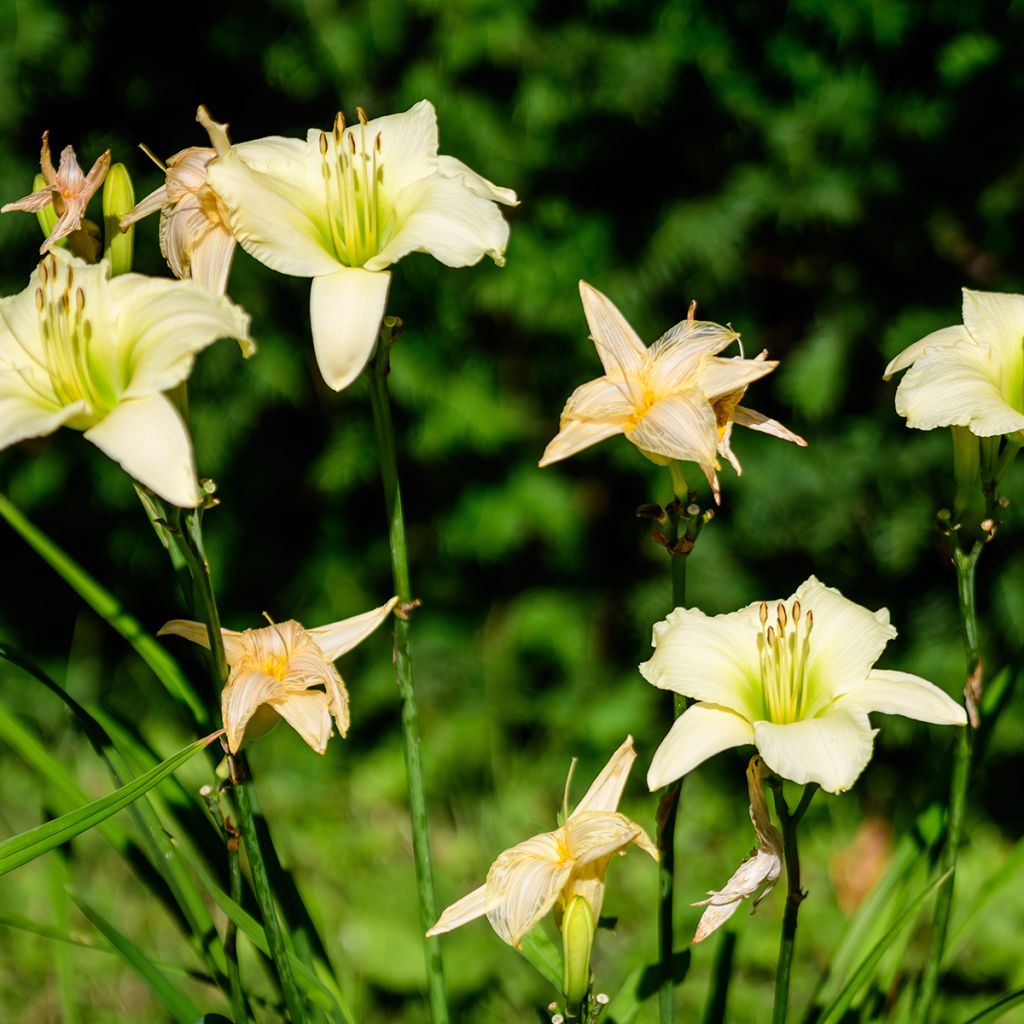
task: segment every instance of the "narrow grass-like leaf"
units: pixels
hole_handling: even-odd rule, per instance
[[[819,1024],[839,1024],[853,1000],[862,987],[870,978],[871,974],[886,951],[899,936],[914,920],[917,914],[928,898],[950,879],[953,873],[952,869],[933,881],[905,908],[896,922],[868,953],[849,977],[836,997],[824,1011],[819,1019]]]
[[[53,949],[53,967],[56,975],[61,1024],[76,1024],[80,1019],[76,1002],[71,951],[67,944],[57,943]],[[58,928],[66,932],[69,927],[69,898],[67,888],[71,881],[65,856],[50,857],[48,875],[49,903],[57,919]]]
[[[74,900],[82,912],[104,936],[114,949],[142,980],[171,1017],[179,1024],[196,1024],[203,1016],[203,1012],[176,985],[171,983],[141,949],[119,931],[80,896],[72,895]]]
[[[969,1019],[963,1024],[990,1024],[998,1019],[1011,1009],[1024,1003],[1024,987],[1010,994]]]
[[[79,595],[99,615],[128,642],[151,669],[171,696],[188,707],[195,721],[201,725],[209,722],[209,712],[175,661],[151,634],[147,633],[133,616],[125,611],[119,601],[22,513],[5,495],[0,494],[0,515]]]
[[[632,1024],[639,1014],[644,1003],[657,993],[661,982],[662,964],[658,962],[634,969],[627,977],[622,986],[608,1004],[603,1019],[609,1024]],[[685,979],[691,964],[691,949],[673,952],[671,963],[673,988],[680,985]]]
[[[524,935],[519,953],[560,992],[562,988],[563,972],[561,952],[545,931],[542,923]]]
[[[150,771],[110,794],[86,805],[0,843],[0,876],[19,867],[104,821],[119,810],[127,806],[165,778],[220,735],[222,730],[192,743]]]
[[[703,1024],[725,1024],[729,989],[732,977],[737,937],[736,932],[727,928],[722,934],[716,951],[710,991],[705,1006]]]

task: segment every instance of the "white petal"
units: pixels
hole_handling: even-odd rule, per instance
[[[591,336],[607,375],[624,378],[629,386],[634,403],[638,403],[642,397],[637,386],[631,383],[631,378],[639,369],[647,351],[643,343],[619,310],[603,293],[581,280],[579,284],[580,295]]]
[[[117,307],[118,348],[127,367],[128,378],[124,398],[141,397],[168,390],[188,377],[193,365],[195,354],[222,337],[237,338],[244,354],[251,355],[255,348],[248,334],[249,316],[239,307],[196,282],[163,280],[135,274],[122,274],[109,283],[110,292]]]
[[[264,673],[252,671],[240,673],[229,680],[222,693],[222,715],[229,747],[232,753],[238,752],[244,737],[245,728],[261,705],[281,693],[281,684],[277,679]]]
[[[655,651],[651,659],[638,667],[647,682],[660,688],[674,691],[697,700],[730,709],[750,722],[765,716],[757,638],[760,634],[759,604],[753,604],[736,612],[709,617],[697,609],[676,609],[664,620],[655,625],[653,639]]]
[[[662,397],[701,384],[701,388],[709,398],[711,394],[703,386],[705,372],[711,367],[711,376],[708,381],[712,389],[726,377],[740,379],[744,374],[737,378],[733,367],[726,376],[719,370],[714,369],[710,355],[728,345],[739,336],[734,332],[714,323],[699,321],[683,321],[666,332],[648,351],[640,373],[655,396]],[[727,365],[752,361],[724,359],[713,361]]]
[[[910,366],[927,350],[932,348],[953,345],[968,338],[967,330],[961,325],[954,325],[931,333],[902,351],[887,366],[883,376],[887,380],[894,374]]]
[[[234,238],[228,230],[215,226],[195,245],[191,253],[190,268],[192,279],[201,284],[217,295],[223,295],[226,290],[235,244]]]
[[[684,712],[675,722],[656,752],[647,775],[648,786],[653,791],[683,776],[709,757],[726,749],[754,743],[754,728],[747,720],[729,710],[706,704],[695,704]]]
[[[737,405],[732,411],[731,420],[735,424],[785,440],[803,447],[807,447],[807,441],[794,433],[777,421],[773,420],[754,410]]]
[[[842,696],[835,702],[834,707],[852,711],[896,714],[927,723],[946,725],[967,725],[966,709],[934,684],[918,676],[903,672],[887,670],[873,670],[865,681]]]
[[[573,420],[565,425],[547,446],[538,464],[541,468],[566,458],[607,438],[622,433],[622,425],[609,421]]]
[[[383,188],[387,196],[394,197],[411,184],[435,173],[438,169],[438,129],[435,109],[429,100],[421,100],[407,111],[371,119],[363,130],[357,123],[346,130],[346,135],[364,130],[367,139],[372,140],[373,136],[379,134],[381,139],[381,158],[384,169]]]
[[[372,354],[385,310],[390,275],[387,271],[371,272],[358,268],[337,269],[327,276],[314,278],[311,289],[310,312],[314,347],[319,368],[326,383],[334,390],[341,391],[358,377]]]
[[[266,702],[297,731],[302,739],[313,749],[320,754],[324,754],[331,732],[331,716],[329,712],[327,695],[318,691],[304,691],[270,699]]]
[[[487,888],[485,884],[479,887],[444,910],[436,922],[426,934],[430,937],[446,933],[464,924],[483,916],[486,912],[486,894]]]
[[[963,288],[963,325],[975,340],[989,345],[995,353],[999,362],[1005,367],[1015,366],[1015,376],[1019,386],[1022,362],[1022,346],[1024,342],[1024,295],[970,290]]]
[[[209,650],[209,636],[206,624],[194,621],[177,619],[168,621],[157,632],[157,636],[174,635],[184,638]],[[225,650],[225,657],[229,666],[241,658],[245,647],[244,634],[231,630],[221,629],[222,637]]]
[[[27,365],[37,366],[46,362],[42,341],[39,315],[36,306],[35,294],[40,285],[40,271],[38,266],[30,277],[28,287],[15,295],[0,299],[0,365],[20,367]]]
[[[582,813],[598,811],[611,812],[616,811],[631,768],[637,756],[633,744],[633,736],[628,736],[614,753],[576,806],[570,818]]]
[[[779,365],[777,361],[770,361],[763,359],[749,359],[712,357],[705,362],[700,372],[700,388],[711,402],[744,389],[751,383],[767,375]]]
[[[834,707],[817,717],[782,725],[762,721],[754,724],[755,745],[765,762],[773,771],[787,779],[802,784],[817,782],[826,792],[839,793],[850,788],[871,758],[875,730],[871,729],[866,713],[845,711]]]
[[[644,846],[657,858],[657,851],[641,827],[621,814],[598,811],[571,814],[563,829],[566,843],[578,871],[594,861],[606,861],[610,856],[623,850],[635,842]]]
[[[178,412],[161,393],[121,402],[116,408],[83,435],[117,462],[135,479],[161,497],[180,507],[195,507],[201,500],[193,461],[191,443],[187,430]]]
[[[595,379],[579,386],[569,397],[561,415],[561,422],[564,426],[567,421],[575,419],[595,420],[613,422],[621,425],[638,410],[630,397],[630,385],[619,374]]]
[[[692,941],[697,944],[716,930],[732,916],[743,900],[754,894],[764,883],[767,887],[762,897],[773,887],[781,871],[781,859],[776,853],[759,849],[743,862],[721,890],[710,893],[709,898],[692,905],[706,907]]]
[[[366,613],[333,623],[308,630],[319,648],[330,661],[334,661],[343,654],[351,650],[367,637],[385,621],[399,600],[397,595],[383,605]]]
[[[711,405],[697,389],[686,393],[662,399],[648,409],[634,428],[626,430],[626,437],[639,448],[672,459],[697,462],[704,469],[714,469],[718,437],[716,416]]]
[[[14,376],[13,371],[0,371],[0,450],[24,439],[46,436],[76,417],[88,411],[86,402],[80,402],[61,408],[46,404],[33,393],[27,395],[4,393],[12,382],[6,378]]]
[[[244,146],[236,147],[210,164],[207,179],[227,210],[233,234],[245,250],[275,271],[296,276],[312,277],[332,273],[340,266],[331,236],[321,170],[320,153],[299,142],[302,154],[266,163],[255,159],[264,155],[263,150],[251,149],[249,155],[264,171],[255,170],[246,164]]]
[[[509,226],[494,203],[475,194],[458,178],[446,178],[438,173],[409,184],[395,199],[395,222],[398,231],[364,265],[367,270],[381,270],[412,252],[425,252],[449,267],[463,267],[475,264],[486,255],[502,266],[509,235]]]
[[[490,867],[486,882],[486,914],[493,928],[505,942],[517,947],[523,937],[553,906],[572,871],[572,861],[564,857],[564,848],[560,845],[561,831],[535,836],[503,852]]]
[[[511,189],[497,186],[474,171],[461,161],[450,156],[438,155],[438,170],[444,175],[461,177],[464,183],[474,194],[492,201],[511,206],[517,206],[519,201],[515,191]]]

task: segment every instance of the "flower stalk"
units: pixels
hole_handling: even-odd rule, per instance
[[[396,446],[389,394],[390,351],[402,322],[397,317],[387,316],[383,320],[369,380],[372,411],[379,453],[394,585],[399,601],[399,611],[394,622],[394,664],[401,705],[401,718],[421,923],[425,934],[437,918],[419,735],[418,714],[413,683],[408,611],[413,606],[401,494],[398,474]],[[436,939],[426,938],[424,949],[432,1024],[447,1024],[449,1019],[440,946]]]

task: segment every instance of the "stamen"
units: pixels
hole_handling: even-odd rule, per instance
[[[322,156],[326,156],[328,147],[327,137],[325,133],[321,131],[319,141],[319,148]]]
[[[779,631],[784,632],[787,622],[787,615],[785,605],[780,602],[777,607],[777,614],[779,625]]]
[[[767,602],[762,601],[760,606],[759,613],[760,621],[763,628],[767,622],[768,610]]]
[[[357,106],[356,109],[357,116],[361,124],[365,126],[368,122],[368,119],[364,109],[360,106]]]

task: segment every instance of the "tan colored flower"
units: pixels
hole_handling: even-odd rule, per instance
[[[342,738],[346,735],[350,722],[348,694],[343,680],[332,662],[366,638],[387,618],[399,599],[395,597],[379,608],[355,617],[308,630],[294,620],[245,631],[221,630],[230,673],[222,695],[222,713],[230,752],[239,750],[248,727],[251,740],[260,737],[276,723],[279,717],[285,719],[314,750],[323,755],[332,731],[332,720]],[[158,635],[177,635],[209,649],[207,626],[193,621],[171,620],[158,631]]]
[[[81,170],[73,147],[67,145],[61,153],[58,170],[54,171],[49,145],[48,132],[43,132],[40,162],[45,186],[20,200],[0,206],[0,213],[15,210],[37,212],[52,204],[59,218],[53,230],[40,247],[40,253],[45,254],[55,242],[79,229],[89,201],[103,182],[110,164],[110,151],[106,151],[97,159],[87,175]]]

